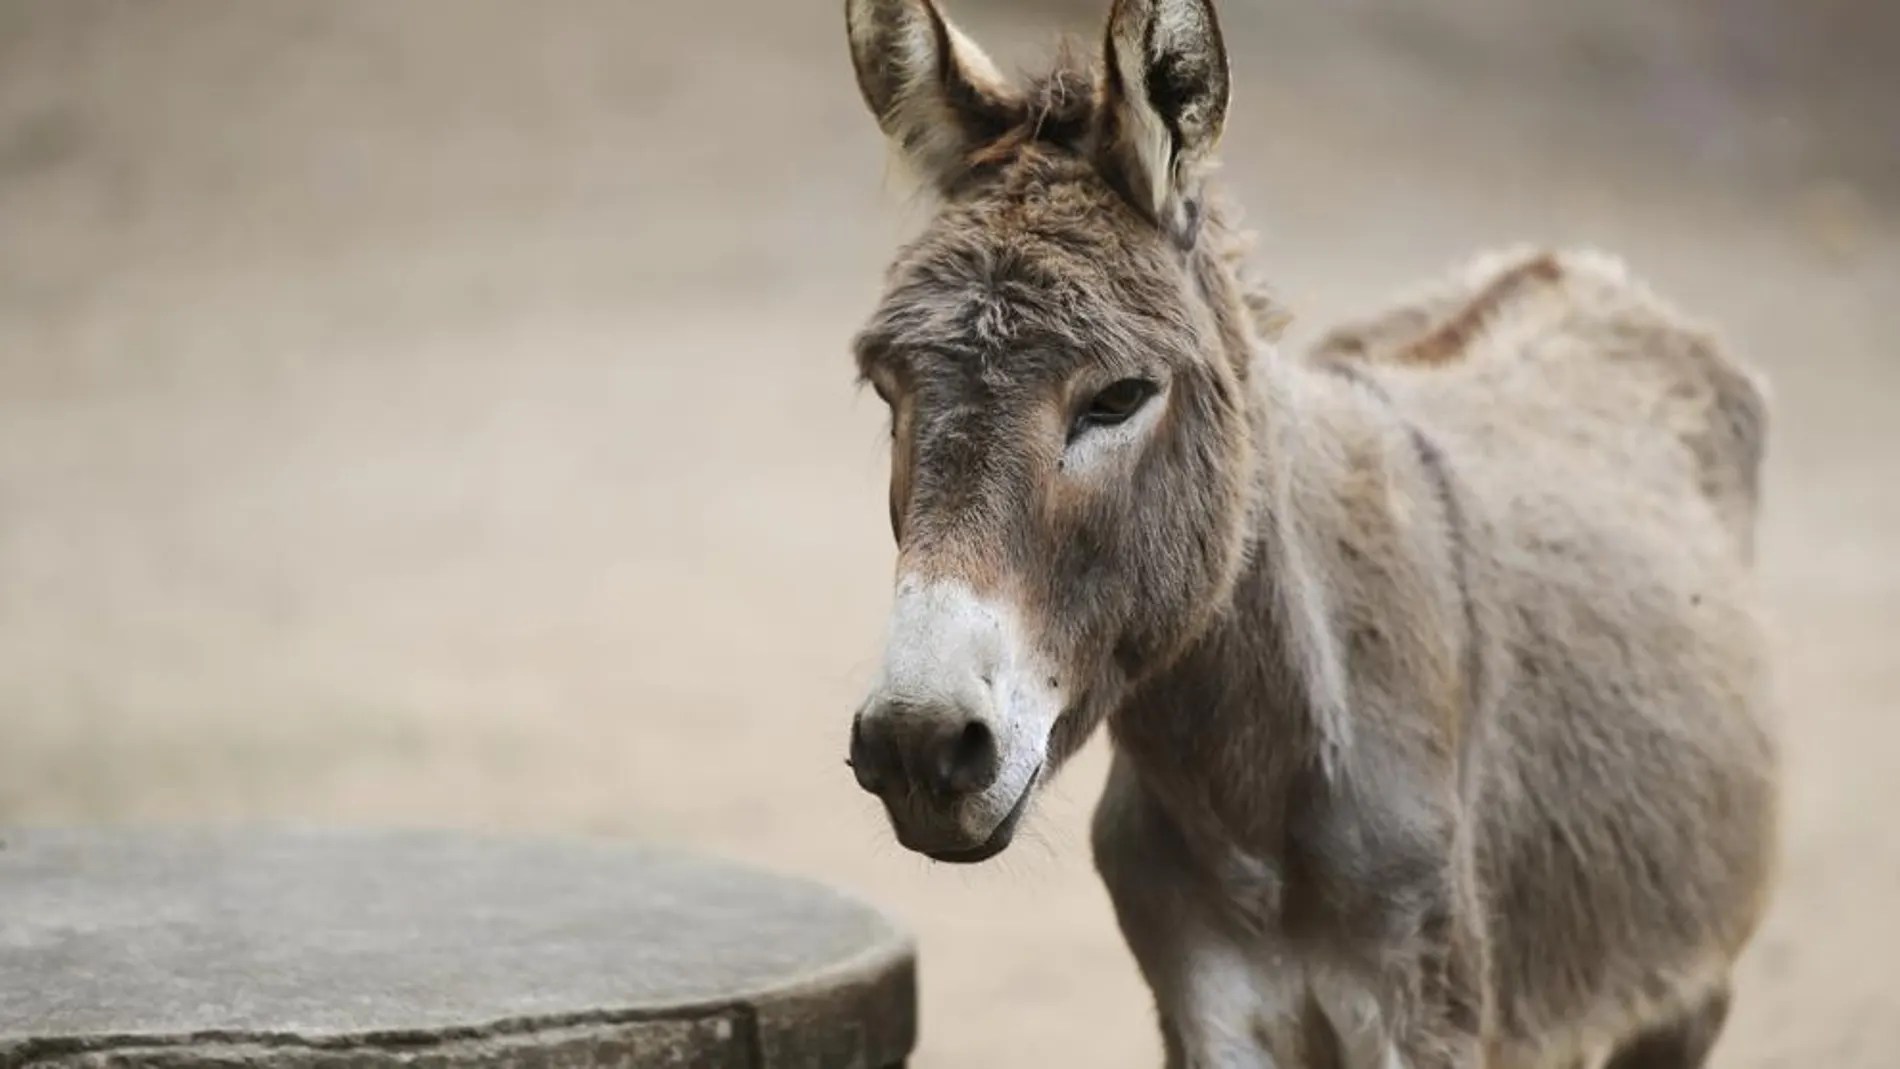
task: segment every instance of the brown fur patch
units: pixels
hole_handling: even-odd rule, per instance
[[[1438,365],[1453,362],[1466,353],[1472,340],[1497,310],[1533,286],[1555,284],[1562,276],[1562,269],[1550,254],[1542,254],[1500,274],[1446,321],[1417,339],[1395,351],[1393,357],[1397,362],[1424,365]]]

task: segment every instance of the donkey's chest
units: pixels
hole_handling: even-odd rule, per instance
[[[1182,983],[1161,1010],[1174,1028],[1187,1066],[1259,1069],[1405,1069],[1392,1043],[1390,1025],[1372,988],[1351,973],[1275,938],[1240,942],[1217,939],[1183,944]]]
[[[1233,833],[1232,822],[1219,820],[1211,798],[1191,780],[1139,781],[1128,764],[1117,764],[1096,816],[1096,858],[1128,941],[1151,985],[1177,1057],[1169,1065],[1255,1069],[1392,1069],[1391,1028],[1372,975],[1352,967],[1349,938],[1288,905],[1313,896],[1294,865],[1265,846],[1286,836],[1244,837]]]
[[[1174,901],[1185,908],[1172,918],[1151,918],[1149,923],[1166,930],[1177,960],[1164,969],[1178,978],[1178,983],[1157,985],[1162,1011],[1176,1030],[1188,1066],[1243,1067],[1250,1069],[1403,1069],[1391,1045],[1391,1029],[1372,979],[1345,964],[1348,958],[1326,933],[1292,928],[1284,909],[1289,887],[1282,862],[1229,845],[1185,844],[1175,877],[1193,889]]]

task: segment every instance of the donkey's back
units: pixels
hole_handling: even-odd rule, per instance
[[[1498,1066],[1543,1065],[1559,1050],[1588,1060],[1607,1038],[1661,1025],[1650,1042],[1688,1047],[1711,1040],[1727,1005],[1725,974],[1761,915],[1773,866],[1774,750],[1766,723],[1767,687],[1750,571],[1766,416],[1762,389],[1711,340],[1610,259],[1592,254],[1514,253],[1482,257],[1451,279],[1327,337],[1315,354],[1368,379],[1444,453],[1471,522],[1472,591],[1485,641],[1474,757],[1478,857],[1497,1003]]]
[[[1766,425],[1765,398],[1761,382],[1724,354],[1707,331],[1668,305],[1611,256],[1585,251],[1556,253],[1516,250],[1480,256],[1449,276],[1401,298],[1375,317],[1342,325],[1319,343],[1316,359],[1355,362],[1398,394],[1413,416],[1473,453],[1472,462],[1499,461],[1492,477],[1506,485],[1519,475],[1563,481],[1566,496],[1598,492],[1643,511],[1626,519],[1639,523],[1652,518],[1677,528],[1704,506],[1746,557],[1751,556]]]

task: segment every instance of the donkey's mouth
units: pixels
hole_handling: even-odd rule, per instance
[[[1039,764],[1027,781],[1013,806],[984,842],[973,847],[948,850],[922,851],[934,861],[957,864],[975,864],[994,857],[1010,845],[1019,822],[1026,811],[1029,799],[1039,779],[1043,767]]]

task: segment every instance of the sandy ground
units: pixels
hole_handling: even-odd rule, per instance
[[[880,144],[854,93],[835,3],[232,3],[0,0],[0,822],[290,819],[590,833],[688,845],[830,880],[887,906],[921,934],[925,1011],[920,1067],[1154,1066],[1148,1006],[1089,865],[1083,828],[1104,767],[1097,742],[1040,808],[1027,841],[982,870],[937,868],[898,849],[841,764],[846,723],[876,652],[889,575],[880,406],[852,390],[844,342],[870,305],[884,258],[917,215],[889,191]],[[1872,3],[1771,4],[1454,2],[1230,3],[1239,90],[1228,144],[1230,183],[1264,233],[1259,259],[1302,314],[1298,335],[1478,246],[1529,238],[1616,248],[1772,374],[1779,398],[1762,562],[1779,625],[1788,728],[1787,869],[1774,914],[1743,968],[1739,1007],[1717,1063],[1730,1068],[1894,1065],[1900,840],[1893,831],[1900,591],[1896,328],[1900,278],[1894,16]],[[1093,2],[955,4],[1006,55],[1099,15]]]

